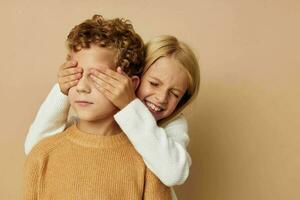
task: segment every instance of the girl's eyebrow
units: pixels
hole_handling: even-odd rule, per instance
[[[151,78],[156,80],[161,83],[163,82],[159,79],[155,77],[151,76],[148,76]]]
[[[151,76],[148,76],[153,79],[154,79],[159,82],[161,83],[163,82],[159,79],[155,77]],[[176,88],[172,88],[172,90],[175,90],[181,93],[182,93],[184,92],[180,89],[175,87]]]
[[[181,90],[177,88],[173,88],[172,90],[175,90],[181,93],[182,93],[182,90]]]

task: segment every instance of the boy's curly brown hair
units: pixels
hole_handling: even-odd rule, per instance
[[[116,66],[120,66],[125,73],[130,76],[135,75],[140,75],[143,69],[145,56],[145,50],[143,41],[139,35],[135,32],[132,25],[129,20],[126,20],[122,18],[118,18],[106,20],[100,15],[94,15],[93,17],[74,27],[68,35],[66,43],[69,50],[72,51],[77,52],[84,48],[89,48],[92,43],[100,47],[111,48],[116,51]]]

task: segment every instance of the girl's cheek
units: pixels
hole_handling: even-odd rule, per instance
[[[148,87],[150,86],[145,86],[141,88],[141,93],[146,96],[150,94],[151,92],[150,88]]]
[[[174,99],[173,103],[172,101],[173,109],[175,110],[179,102],[179,100],[178,99]]]

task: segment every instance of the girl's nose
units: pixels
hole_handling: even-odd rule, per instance
[[[167,103],[168,99],[168,92],[166,91],[161,91],[157,92],[157,93],[155,97],[158,102],[158,103],[165,104]]]

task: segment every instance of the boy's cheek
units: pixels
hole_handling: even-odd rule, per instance
[[[68,92],[68,99],[70,103],[73,102],[73,101],[75,97],[75,92],[74,94],[75,90],[75,86],[71,88],[70,89]]]

